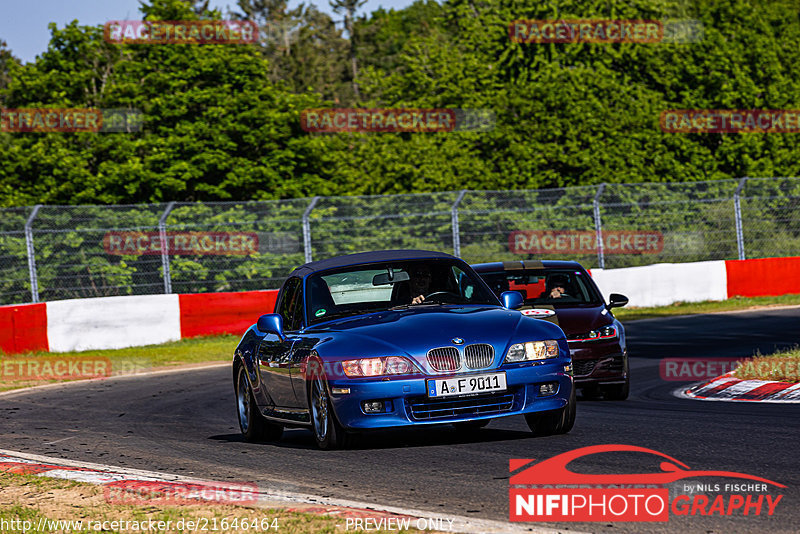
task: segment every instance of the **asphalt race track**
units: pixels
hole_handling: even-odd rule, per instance
[[[748,356],[758,349],[765,353],[800,343],[800,308],[639,321],[627,325],[633,382],[630,400],[621,402],[586,400],[579,403],[576,427],[566,436],[531,438],[522,417],[498,420],[469,438],[460,438],[450,426],[404,433],[393,432],[363,437],[356,450],[325,452],[316,449],[309,431],[288,430],[279,444],[249,444],[240,439],[235,412],[231,373],[228,367],[64,386],[0,399],[0,448],[120,466],[162,471],[225,481],[254,481],[263,485],[322,495],[423,509],[440,518],[452,514],[503,520],[508,518],[508,460],[512,458],[542,459],[587,445],[619,443],[636,445],[662,451],[695,469],[736,471],[761,476],[787,485],[774,517],[671,517],[670,523],[614,523],[549,524],[560,529],[599,532],[796,532],[800,521],[800,429],[800,405],[712,402],[678,399],[670,394],[680,383],[660,380],[658,360],[665,357],[693,357]],[[659,464],[646,456],[609,454],[573,466],[591,473],[655,472]],[[741,482],[729,479],[692,479],[692,483]]]

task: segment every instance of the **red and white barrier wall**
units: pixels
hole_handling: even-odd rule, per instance
[[[0,351],[11,354],[37,350],[57,352],[142,346],[204,335],[228,333],[240,336],[261,314],[273,312],[277,294],[276,290],[228,293],[130,296],[69,300],[11,306],[0,306]],[[629,298],[631,307],[667,305],[679,301],[723,300],[735,296],[774,296],[786,294],[800,294],[800,257],[727,261],[715,261],[677,264],[663,264],[617,269],[595,269],[590,272],[606,298],[611,293],[621,293]]]
[[[645,266],[605,270],[601,269],[592,269],[591,274],[606,299],[610,293],[621,293],[629,298],[630,306],[643,307],[667,305],[677,301],[692,302],[711,300],[725,300],[728,296],[726,269],[726,261],[710,261],[704,262],[669,264],[656,264]]]
[[[262,315],[273,311],[277,294],[276,290],[247,292],[173,295],[123,296],[55,301],[46,303],[0,307],[0,351],[11,354],[37,350],[57,352],[120,348],[156,344],[204,335],[231,333],[239,336]]]
[[[640,307],[668,305],[677,302],[696,302],[708,300],[723,300],[736,296],[752,297],[759,296],[777,296],[787,294],[800,294],[800,257],[732,260],[652,265],[617,269],[592,269],[591,274],[607,300],[610,293],[621,293],[629,298],[630,306]]]

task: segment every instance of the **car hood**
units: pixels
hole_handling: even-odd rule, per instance
[[[560,339],[565,336],[560,329],[547,322],[523,316],[520,312],[492,306],[422,306],[399,310],[393,310],[337,320],[307,329],[308,333],[327,334],[327,340],[320,347],[322,353],[329,356],[351,357],[385,355],[407,355],[422,363],[430,348],[478,343],[488,343],[494,347],[496,358],[504,354],[509,344],[514,342],[549,339]],[[456,343],[457,338],[463,340],[462,344]]]
[[[577,307],[555,307],[556,315],[546,319],[556,324],[568,335],[582,334],[602,327],[613,323],[613,319],[604,306]]]

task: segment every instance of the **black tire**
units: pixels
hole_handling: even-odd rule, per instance
[[[625,400],[629,397],[630,384],[630,380],[628,376],[623,384],[608,385],[603,387],[603,395],[606,400],[613,400],[618,401]]]
[[[474,432],[479,430],[487,426],[491,421],[491,419],[484,419],[486,420],[469,421],[454,423],[453,424],[457,432],[466,434]]]
[[[567,433],[573,428],[576,417],[576,409],[577,405],[576,396],[576,390],[573,385],[569,401],[565,407],[561,409],[545,412],[526,414],[525,419],[530,429],[535,436],[547,436]]]
[[[353,442],[353,436],[344,429],[337,420],[330,401],[329,389],[326,379],[318,372],[309,378],[309,404],[313,434],[318,447],[323,450],[331,450],[350,447]]]
[[[236,395],[238,419],[241,432],[245,439],[250,442],[273,441],[279,440],[283,432],[283,426],[268,421],[261,415],[257,407],[244,365],[239,365],[236,375],[235,389]]]

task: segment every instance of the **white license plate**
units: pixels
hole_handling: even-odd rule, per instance
[[[507,390],[506,377],[504,372],[497,373],[474,375],[458,376],[442,379],[433,379],[427,380],[427,389],[428,397],[440,397],[464,395],[503,391]]]

